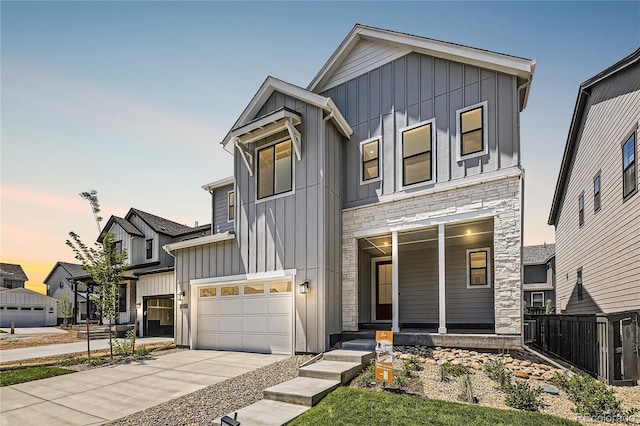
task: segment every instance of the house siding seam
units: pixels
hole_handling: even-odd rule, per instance
[[[342,280],[343,330],[355,332],[358,328],[358,290],[357,246],[354,233],[362,230],[386,227],[392,222],[395,224],[440,218],[455,214],[470,213],[490,209],[494,210],[494,246],[493,253],[495,334],[521,334],[522,324],[521,246],[522,242],[520,188],[520,176],[516,176],[428,195],[416,197],[410,200],[396,201],[368,206],[353,210],[343,211],[342,272]]]

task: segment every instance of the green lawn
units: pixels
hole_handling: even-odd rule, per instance
[[[518,411],[504,410],[472,405],[433,400],[415,396],[401,395],[375,391],[341,387],[330,394],[315,407],[290,422],[289,426],[311,425],[434,425],[523,426],[535,425],[539,426],[564,425],[579,426],[579,423],[548,415]]]
[[[72,373],[75,371],[54,367],[27,367],[29,368],[24,368],[13,370],[0,371],[0,386],[7,386],[55,376]]]
[[[5,331],[0,329],[0,334],[4,333],[8,333]]]

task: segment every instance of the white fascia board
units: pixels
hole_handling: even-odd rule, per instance
[[[285,270],[280,270],[258,273],[254,273],[235,275],[194,279],[190,280],[190,285],[193,286],[206,285],[220,283],[234,283],[247,281],[266,280],[289,277],[294,277],[297,273],[297,269],[289,269]]]
[[[329,113],[333,113],[333,119],[341,133],[349,138],[353,131],[339,110],[331,99],[317,94],[310,91],[271,77],[268,77],[234,125],[235,128],[240,123],[245,122],[255,115],[274,91],[277,91],[282,93],[299,99],[310,105],[320,108]],[[228,152],[233,153],[234,149],[232,142],[234,132],[230,131],[225,137],[222,143],[224,147]]]
[[[291,120],[294,126],[301,123],[301,116],[298,114],[282,108],[281,110],[268,115],[236,129],[231,132],[231,137],[238,137],[243,145],[254,140],[254,138],[263,138],[269,136],[282,130],[285,128],[285,121]],[[243,137],[251,133],[257,133],[255,136]],[[268,126],[274,126],[274,129],[270,130]],[[264,131],[264,136],[259,132]]]
[[[226,178],[217,180],[207,184],[203,185],[202,188],[206,191],[208,191],[232,184],[235,182],[234,178],[235,177],[231,176]]]
[[[405,34],[373,28],[356,26],[330,58],[309,85],[307,89],[315,92],[327,89],[323,84],[327,78],[340,64],[359,40],[364,39],[376,42],[390,43],[420,53],[436,57],[455,61],[518,76],[524,80],[528,80],[532,77],[535,66],[535,61],[461,45]]]
[[[163,249],[168,253],[176,250],[193,247],[201,245],[219,242],[234,239],[235,237],[235,233],[226,232],[224,233],[214,234],[192,239],[174,243],[168,244],[163,246]]]

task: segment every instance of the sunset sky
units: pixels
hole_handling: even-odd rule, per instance
[[[538,60],[528,107],[521,115],[522,164],[526,170],[525,209],[525,245],[554,241],[554,231],[546,223],[579,84],[638,48],[640,44],[640,2],[450,2],[295,2],[0,2],[1,19],[1,164],[0,255],[3,262],[22,264],[32,284],[40,284],[57,260],[75,261],[65,242],[69,230],[77,232],[87,242],[95,240],[98,233],[88,204],[77,195],[84,190],[97,189],[105,220],[112,214],[123,216],[132,206],[188,225],[210,223],[210,199],[200,185],[232,175],[231,157],[218,144],[268,75],[305,87],[356,23],[360,23]]]

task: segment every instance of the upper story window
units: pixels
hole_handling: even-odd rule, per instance
[[[146,252],[146,259],[151,259],[153,256],[153,239],[147,239],[145,244]]]
[[[580,227],[584,225],[584,193],[582,193],[579,197],[578,203],[579,205],[579,225]]]
[[[228,194],[228,222],[230,222],[234,221],[235,217],[235,192],[233,191],[229,191]]]
[[[633,132],[624,144],[622,148],[623,158],[623,198],[625,199],[635,194],[637,188],[636,167],[636,160],[635,155],[636,151],[635,132]]]
[[[491,279],[489,253],[490,255],[490,248],[481,248],[479,249],[471,249],[466,251],[467,255],[467,288],[483,288],[490,287]]]
[[[360,147],[362,161],[361,166],[361,184],[380,180],[379,142],[379,139],[370,139],[365,141],[361,142]]]
[[[576,283],[577,299],[582,301],[583,297],[583,285],[582,272],[582,268],[577,269],[577,279]]]
[[[487,110],[487,101],[458,110],[456,113],[457,117],[458,153],[457,160],[460,161],[488,154]]]
[[[594,184],[594,213],[597,213],[600,209],[601,205],[600,178],[600,172],[594,179],[593,186]]]
[[[288,192],[292,190],[292,174],[293,170],[292,153],[292,143],[290,139],[274,144],[259,150],[257,155],[258,159],[257,187],[258,199],[264,198]]]
[[[433,128],[434,120],[430,120],[407,128],[401,129],[401,153],[400,157],[401,179],[402,187],[407,187],[431,181],[433,178],[433,164],[432,160],[433,138]]]
[[[123,241],[119,240],[114,242],[115,252],[118,256],[119,255],[121,254],[123,249],[122,242]]]

